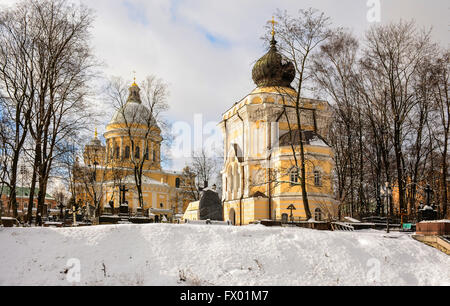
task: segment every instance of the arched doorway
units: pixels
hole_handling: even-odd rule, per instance
[[[230,208],[229,215],[229,220],[231,221],[232,225],[236,225],[236,214],[234,208],[232,208],[231,210]]]

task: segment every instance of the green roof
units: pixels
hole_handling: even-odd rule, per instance
[[[31,188],[27,187],[21,187],[17,186],[16,189],[16,197],[19,198],[25,197],[28,198],[30,194]],[[2,192],[0,193],[8,195],[9,197],[10,192],[10,188],[8,186],[4,186]],[[34,197],[37,198],[39,192],[39,188],[35,188]],[[46,194],[45,198],[48,200],[53,200],[54,198],[48,194]]]

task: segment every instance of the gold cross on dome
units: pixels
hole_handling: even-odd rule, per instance
[[[134,78],[133,76],[134,81],[132,85],[135,86],[137,86],[136,81],[136,71],[133,71],[133,74]]]
[[[269,21],[272,25],[272,33],[271,33],[274,38],[275,32],[275,25],[279,23],[277,21],[276,23],[274,16],[273,16],[271,21]]]

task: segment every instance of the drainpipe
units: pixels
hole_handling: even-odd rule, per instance
[[[271,161],[272,151],[271,153],[272,147],[272,129],[271,122],[268,122],[268,144],[267,149],[270,153],[267,159],[268,163],[268,176],[269,174],[268,181],[268,201],[269,201],[268,206],[269,214],[268,214],[270,221],[272,218],[272,211],[271,182]]]
[[[227,119],[224,120],[225,136],[225,145],[224,150],[225,156],[228,156],[228,151],[227,153],[228,147],[227,148],[228,143],[228,138],[227,123]],[[225,204],[228,192],[228,181],[227,184],[225,186],[225,195],[222,200],[222,204],[223,216],[225,215],[225,208],[224,204]],[[225,158],[225,160],[224,163],[226,160]],[[223,193],[223,188],[222,191]],[[223,182],[222,183],[223,185]]]
[[[242,121],[242,157],[245,161],[245,123],[241,116],[240,115],[238,111],[237,114],[238,118]],[[245,182],[244,175],[242,175],[241,182],[241,195],[239,204],[240,214],[240,224],[242,227],[242,219],[243,221],[242,214],[242,202],[244,195],[244,187],[243,189],[244,184],[243,183]],[[242,166],[240,166],[241,168],[242,171]]]

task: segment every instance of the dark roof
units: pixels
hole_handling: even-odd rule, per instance
[[[300,134],[299,130],[295,130],[287,133],[283,135],[279,138],[279,146],[291,146],[292,142],[295,146],[300,144]],[[329,145],[325,139],[314,131],[306,130],[308,131],[302,131],[303,139],[303,140],[306,145],[310,145],[312,141],[319,139],[323,141],[325,144],[329,146]]]
[[[253,68],[252,77],[255,83],[258,87],[262,87],[266,86],[270,87],[275,86],[289,87],[293,81],[295,77],[296,73],[293,63],[286,59],[283,55],[278,52],[275,39],[272,39],[270,48],[268,52],[261,58],[257,61]]]

